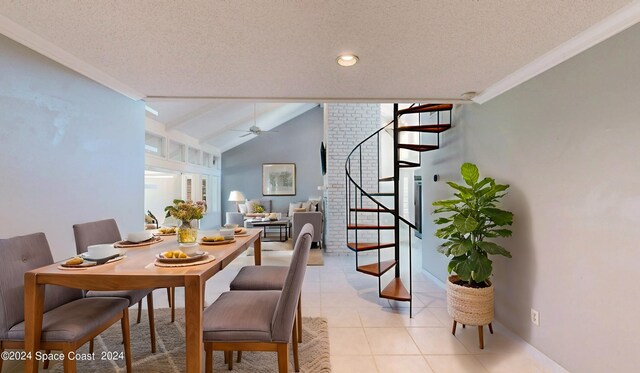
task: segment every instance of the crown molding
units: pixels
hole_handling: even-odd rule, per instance
[[[489,87],[472,99],[475,103],[482,104],[544,72],[573,57],[578,54],[640,22],[640,0],[635,0],[571,39],[565,42],[536,59],[530,63],[512,73]]]
[[[45,39],[0,14],[0,33],[17,42],[51,59],[76,72],[134,100],[140,100],[146,96],[139,92],[99,69],[98,69],[77,57],[67,52]]]

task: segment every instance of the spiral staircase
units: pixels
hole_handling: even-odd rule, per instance
[[[440,148],[440,133],[451,128],[451,113],[453,104],[416,104],[400,109],[398,104],[394,104],[394,119],[356,145],[347,158],[345,165],[347,247],[355,253],[356,271],[378,278],[378,297],[399,301],[410,302],[410,317],[412,317],[412,302],[413,296],[412,281],[411,242],[412,234],[417,228],[415,224],[402,216],[399,186],[402,169],[417,168],[421,166],[419,153],[436,150]],[[392,270],[393,276],[390,281],[383,281],[383,275]],[[418,124],[403,124],[403,119],[414,115],[411,121]],[[375,250],[378,255],[360,255]],[[429,143],[422,144],[423,137],[429,137]],[[406,234],[408,238],[404,242],[400,239]],[[408,289],[402,279],[402,274],[408,284]],[[414,139],[407,139],[412,132]]]

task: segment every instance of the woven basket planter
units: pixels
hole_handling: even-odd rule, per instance
[[[494,288],[489,280],[490,286],[485,288],[473,288],[461,286],[454,283],[459,280],[459,276],[453,275],[448,278],[447,287],[447,309],[450,316],[456,321],[465,325],[470,325],[477,326],[486,325],[492,322],[494,315]]]

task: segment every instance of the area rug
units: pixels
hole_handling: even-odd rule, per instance
[[[144,311],[142,322],[131,326],[132,367],[134,372],[166,372],[175,373],[185,371],[184,309],[176,309],[176,323],[170,323],[170,309],[155,309],[157,348],[155,355],[150,352],[150,346],[148,320]],[[303,317],[303,343],[299,343],[300,372],[331,372],[327,321],[323,318],[315,318]],[[119,321],[95,339],[95,355],[97,360],[91,362],[77,361],[77,372],[126,372],[124,360],[100,360],[103,352],[123,352],[121,328]],[[251,352],[245,351],[242,356],[242,360],[239,364],[234,360],[233,373],[278,372],[276,352]],[[228,372],[227,366],[223,363],[223,352],[214,351],[214,372]],[[61,362],[51,362],[50,372],[64,372]],[[294,372],[291,348],[290,347],[289,371]],[[77,353],[88,353],[88,343],[79,349]],[[130,312],[132,322],[134,312]]]

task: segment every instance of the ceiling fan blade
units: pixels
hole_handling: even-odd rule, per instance
[[[253,134],[251,133],[247,133],[238,137],[245,137]]]
[[[243,132],[251,132],[246,130],[231,129],[228,131]]]

